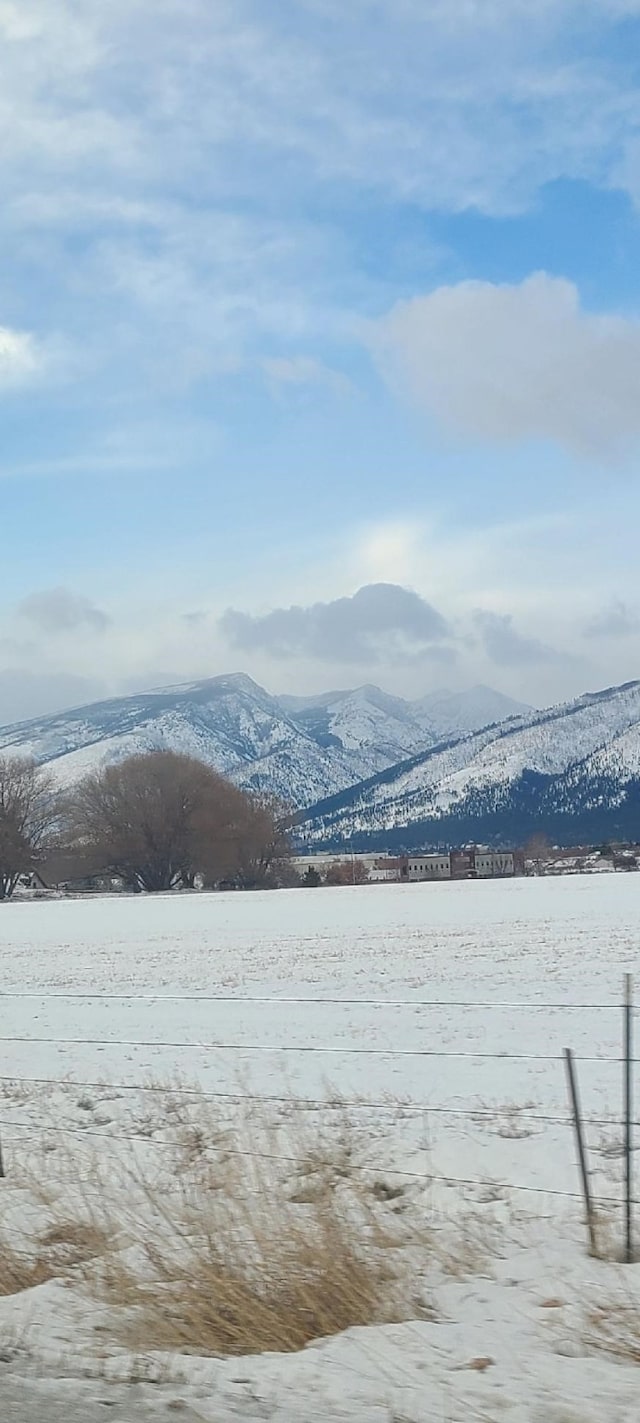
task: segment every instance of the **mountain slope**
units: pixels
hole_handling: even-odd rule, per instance
[[[296,700],[273,697],[246,675],[238,674],[112,700],[0,729],[0,747],[51,764],[59,782],[69,784],[107,763],[138,752],[169,748],[198,756],[245,787],[273,794],[297,808],[350,786],[431,743],[432,735],[417,723],[404,703],[371,687],[350,693],[328,694],[321,706],[301,698],[296,711],[287,709]]]
[[[464,735],[515,716],[532,714],[532,708],[486,686],[479,685],[463,692],[453,693],[445,690],[434,692],[411,704],[414,717],[432,734],[434,741],[449,737],[455,734]]]
[[[310,811],[302,831],[306,840],[337,843],[355,840],[379,845],[412,846],[455,842],[472,837],[498,842],[524,838],[534,830],[543,829],[555,837],[574,839],[580,825],[589,838],[640,835],[635,806],[640,802],[640,681],[594,694],[549,711],[510,719],[505,723],[439,745]]]
[[[443,693],[413,705],[372,687],[302,699],[272,697],[249,677],[239,674],[97,704],[0,730],[0,747],[50,763],[60,783],[69,785],[91,770],[135,752],[168,747],[198,756],[248,788],[272,793],[302,813],[301,836],[312,844],[360,843],[392,848],[459,842],[471,838],[504,843],[525,839],[535,829],[544,829],[556,839],[640,836],[635,807],[640,805],[640,681],[588,695],[545,712],[524,712],[460,736],[460,721],[493,711],[502,701],[487,689],[475,689],[465,697]],[[435,731],[443,723],[449,735]]]
[[[411,703],[383,692],[375,686],[367,685],[353,690],[327,693],[314,698],[280,697],[280,703],[302,729],[322,746],[330,747],[338,745],[353,755],[357,755],[362,766],[361,777],[366,777],[432,744],[437,738],[429,723],[416,714]]]
[[[0,729],[0,746],[51,764],[60,783],[70,783],[107,762],[138,752],[170,747],[200,757],[246,787],[271,793],[298,808],[341,791],[429,747],[437,737],[428,717],[413,705],[372,686],[310,698],[273,697],[246,675],[236,674],[104,702]]]
[[[240,783],[273,793],[297,806],[352,784],[358,773],[338,746],[328,753],[290,719],[279,703],[249,678],[240,674],[105,702],[1,730],[0,749],[9,749],[51,764],[59,781],[69,784],[108,762],[138,752],[167,748],[198,756]]]

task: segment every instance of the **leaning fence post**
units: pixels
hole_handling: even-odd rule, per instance
[[[595,1222],[589,1177],[576,1073],[572,1050],[565,1047],[564,1053],[570,1101],[575,1132],[577,1152],[582,1184],[586,1217],[590,1240],[591,1251],[593,1255],[597,1255],[597,1247]]]
[[[624,1107],[625,1129],[624,1147],[625,1155],[625,1256],[627,1263],[631,1263],[633,1259],[632,1185],[632,1056],[633,984],[631,974],[625,974],[624,1010]]]

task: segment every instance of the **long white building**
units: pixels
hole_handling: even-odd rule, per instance
[[[441,853],[437,854],[426,854],[407,857],[402,863],[401,878],[411,881],[442,880],[451,879],[451,857],[449,853]]]

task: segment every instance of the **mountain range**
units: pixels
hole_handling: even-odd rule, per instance
[[[640,681],[630,682],[539,712],[482,686],[463,693],[438,692],[412,702],[368,686],[309,697],[273,696],[241,673],[98,703],[0,729],[0,752],[30,756],[50,766],[60,784],[72,784],[86,774],[131,753],[171,747],[200,757],[248,789],[274,794],[297,812],[297,835],[311,849],[322,846],[408,850],[477,839],[496,844],[521,843],[535,831],[544,831],[558,843],[640,838]]]
[[[536,833],[544,833],[560,844],[617,839],[640,840],[640,681],[633,681],[542,712],[518,715],[465,736],[452,737],[312,808],[299,830],[307,844],[348,844],[358,848],[412,849],[458,844],[472,839],[494,844],[518,844]]]
[[[437,743],[444,736],[460,734],[523,710],[521,705],[484,686],[459,694],[442,692],[413,703],[390,695],[373,686],[303,698],[272,696],[245,674],[235,674],[98,703],[0,729],[0,752],[9,750],[50,764],[59,782],[69,784],[110,761],[138,752],[168,748],[198,756],[247,788],[276,795],[297,810],[351,786]]]

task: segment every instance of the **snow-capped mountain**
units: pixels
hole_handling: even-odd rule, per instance
[[[428,846],[475,838],[503,843],[521,840],[540,829],[560,840],[640,837],[640,682],[634,681],[546,711],[520,716],[464,737],[451,738],[311,810],[301,832],[310,843],[356,841],[383,846]]]
[[[385,693],[374,686],[368,685],[354,690],[328,693],[312,698],[281,697],[280,703],[300,728],[308,734],[320,745],[329,748],[339,746],[361,762],[364,756],[370,764],[370,769],[362,772],[362,777],[400,761],[434,743],[438,738],[432,727],[415,712],[411,703]]]
[[[425,749],[439,739],[443,712],[436,721],[418,705],[388,695],[372,686],[310,698],[273,697],[246,675],[236,674],[99,703],[0,729],[0,750],[10,750],[51,764],[59,781],[69,784],[106,763],[137,752],[169,748],[197,755],[244,786],[273,793],[297,809],[339,792]],[[475,691],[468,694],[467,719],[484,715]]]
[[[0,729],[0,748],[50,764],[61,784],[71,784],[93,769],[136,752],[169,747],[198,756],[248,788],[270,792],[301,812],[300,835],[311,844],[357,842],[381,847],[438,845],[472,838],[512,844],[540,828],[560,840],[640,837],[640,682],[631,682],[543,712],[523,708],[485,687],[463,694],[439,693],[411,703],[370,686],[308,698],[273,697],[246,675],[236,674],[96,704]]]
[[[411,704],[413,713],[423,726],[429,729],[435,740],[473,732],[491,724],[500,722],[514,716],[530,713],[532,708],[486,686],[478,685],[467,691],[456,693],[445,690],[434,692]]]
[[[391,695],[370,684],[354,690],[324,693],[314,697],[281,696],[280,703],[303,727],[307,727],[315,737],[337,738],[346,747],[353,749],[367,745],[379,752],[382,762],[387,765],[446,737],[473,732],[491,723],[503,721],[512,716],[531,712],[531,708],[487,687],[480,686],[456,694],[442,689],[413,702]]]
[[[0,749],[9,749],[50,764],[60,782],[69,784],[112,760],[155,749],[173,749],[199,757],[240,783],[273,793],[298,806],[352,784],[361,773],[337,745],[328,752],[303,731],[274,698],[247,676],[238,674],[99,703],[0,730]]]

